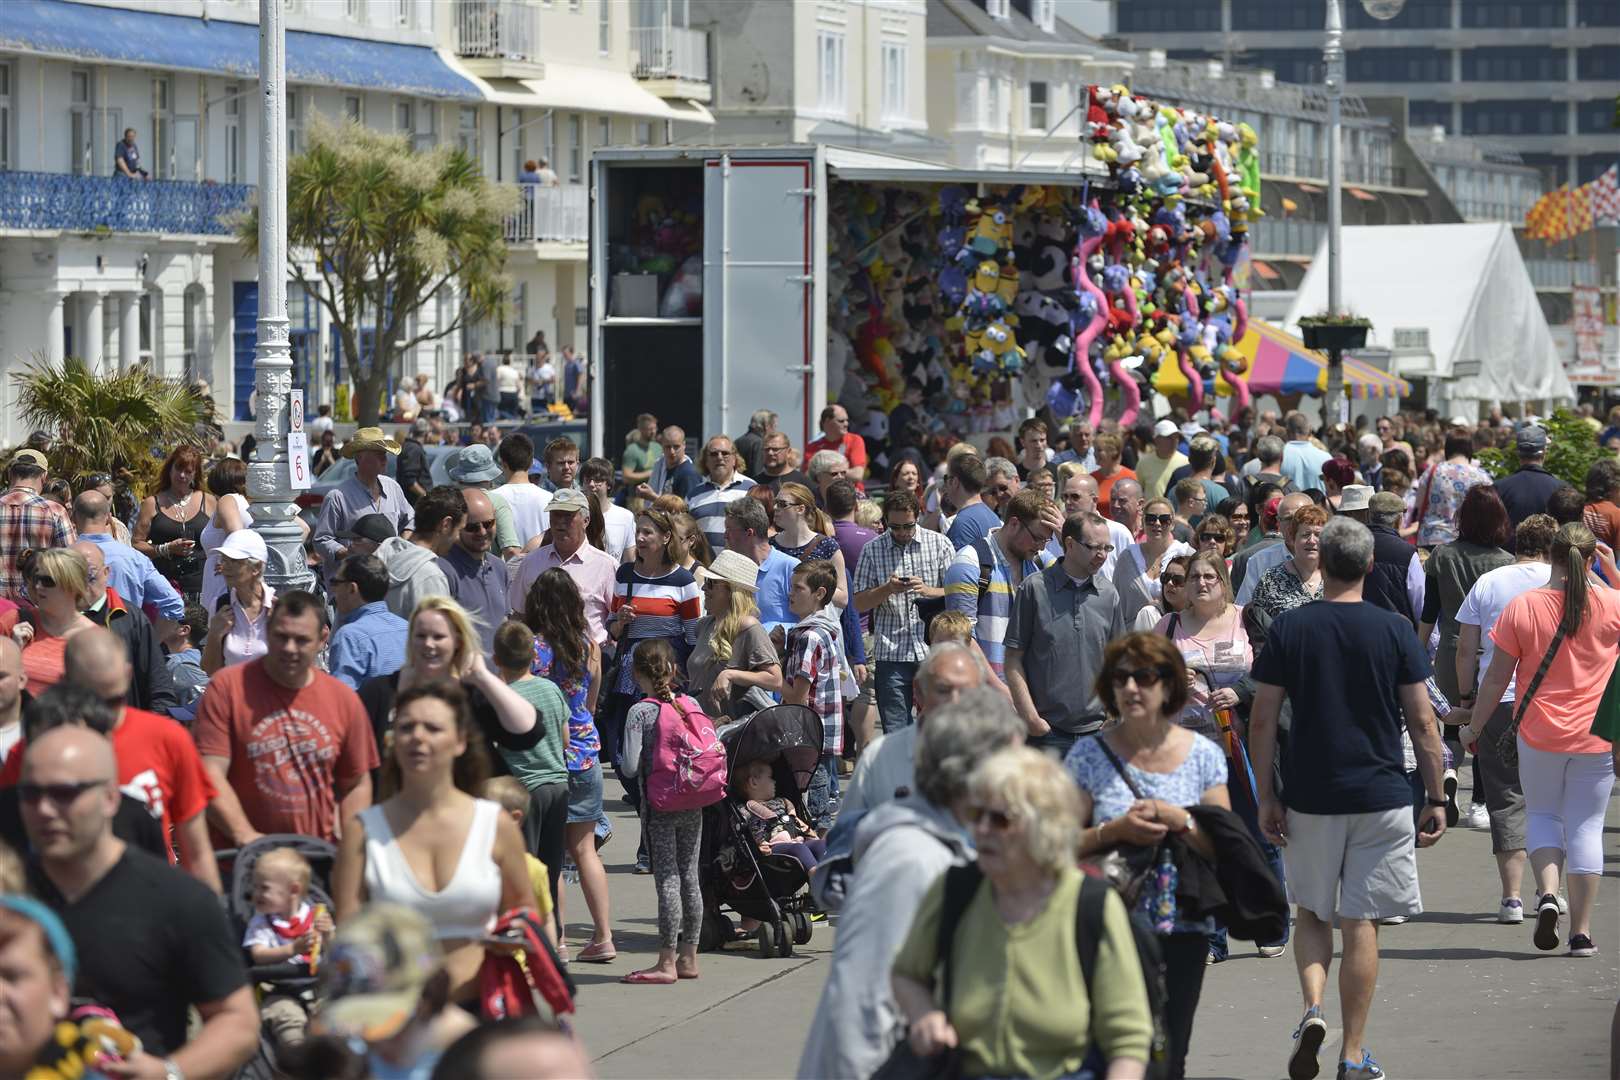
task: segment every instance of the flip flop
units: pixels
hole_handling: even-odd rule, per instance
[[[579,962],[594,963],[607,963],[615,960],[617,955],[615,945],[611,942],[604,942],[591,944],[577,953],[574,959]]]
[[[657,985],[670,985],[677,981],[678,976],[666,976],[651,969],[631,972],[622,977],[620,982],[630,984]]]

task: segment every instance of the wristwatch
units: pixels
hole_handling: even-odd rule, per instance
[[[1425,802],[1428,807],[1439,808],[1445,808],[1448,804],[1444,798],[1440,799],[1436,799],[1426,796]]]
[[[185,1080],[185,1075],[179,1066],[171,1059],[164,1059],[162,1063],[164,1070],[164,1076],[165,1080]]]

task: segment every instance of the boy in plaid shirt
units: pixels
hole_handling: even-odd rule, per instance
[[[811,560],[801,563],[793,572],[788,600],[789,611],[800,620],[786,634],[787,658],[784,668],[783,703],[808,705],[821,719],[824,729],[823,754],[805,796],[812,825],[824,836],[831,827],[838,803],[837,761],[842,752],[843,734],[842,701],[846,672],[839,614],[829,606],[837,586],[838,572],[833,562],[824,560]]]

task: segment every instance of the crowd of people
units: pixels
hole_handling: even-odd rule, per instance
[[[666,987],[702,977],[704,812],[666,797],[669,732],[725,730],[779,704],[807,707],[820,724],[819,757],[800,791],[752,762],[725,781],[750,843],[803,868],[814,919],[836,918],[836,940],[799,1075],[1182,1076],[1206,970],[1245,940],[1265,959],[1295,954],[1302,1014],[1276,1042],[1292,1080],[1319,1075],[1338,925],[1338,1077],[1381,1078],[1370,1020],[1381,929],[1421,914],[1420,854],[1456,825],[1490,830],[1499,922],[1529,922],[1534,949],[1592,957],[1604,811],[1619,767],[1620,688],[1606,697],[1620,647],[1620,455],[1599,457],[1577,489],[1545,471],[1549,432],[1538,424],[1397,415],[1314,431],[1305,415],[1166,416],[1135,430],[1031,417],[994,445],[858,434],[839,403],[820,413],[820,437],[797,449],[769,411],[697,445],[682,428],[643,414],[613,461],[495,427],[363,429],[317,450],[355,466],[326,496],[306,541],[315,582],[294,588],[253,525],[242,461],[175,447],[138,503],[106,475],[54,476],[48,435],[9,456],[0,511],[0,924],[0,976],[17,1019],[0,1027],[0,1074],[54,1065],[81,1042],[104,1054],[104,1076],[225,1077],[259,1054],[292,1076],[586,1075],[586,1055],[566,1023],[572,999],[546,972],[620,963],[606,867],[609,786],[639,811],[636,866],[657,897],[657,959],[621,981]],[[420,451],[437,437],[456,444],[434,486]],[[1518,470],[1493,480],[1476,456],[1506,445]],[[458,395],[488,390],[479,358],[469,357]],[[563,882],[577,882],[586,910],[566,918]]]

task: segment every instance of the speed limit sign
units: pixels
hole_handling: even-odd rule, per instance
[[[307,433],[300,430],[290,432],[287,439],[287,445],[290,487],[295,490],[307,490],[311,485]]]
[[[304,389],[292,389],[289,394],[288,419],[290,432],[300,432],[304,431],[305,403]]]

